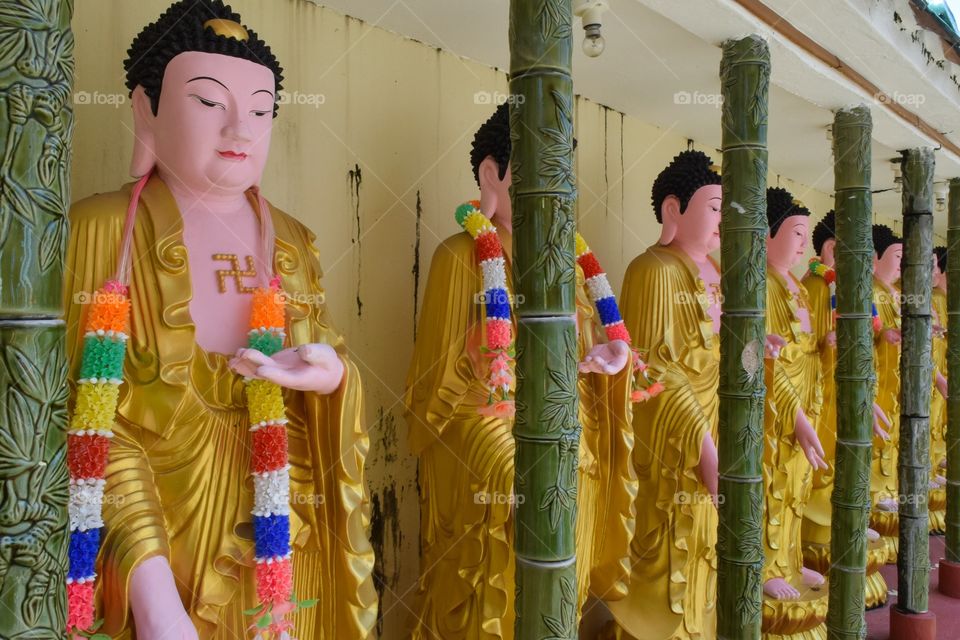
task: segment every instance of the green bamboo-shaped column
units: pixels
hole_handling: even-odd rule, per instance
[[[3,52],[0,58],[0,325],[0,610],[0,638],[62,638],[65,627],[65,587],[68,478],[65,461],[66,400],[67,396],[63,313],[61,295],[69,197],[69,156],[73,119],[69,97],[73,78],[73,39],[70,27],[72,4],[69,0],[22,1],[0,0]]]
[[[572,0],[510,0],[512,184],[514,281],[518,300],[514,307],[518,322],[516,418],[513,432],[516,444],[515,478],[516,635],[517,640],[577,637],[577,598],[574,524],[577,501],[577,462],[579,435],[577,380],[578,351],[575,320],[575,296],[573,130],[571,62],[572,44]]]
[[[948,345],[948,391],[947,408],[948,416],[947,439],[947,478],[946,537],[946,560],[960,564],[960,178],[950,179],[948,219],[948,284],[947,288],[948,306],[948,325],[947,329]]]
[[[837,331],[838,357],[835,379],[837,394],[837,438],[834,486],[832,496],[830,595],[827,623],[829,640],[860,639],[866,633],[864,611],[867,541],[866,534],[870,511],[870,476],[872,449],[872,411],[875,375],[873,352],[872,309],[872,246],[871,141],[872,120],[869,109],[862,105],[835,113],[833,132],[837,250]]]
[[[903,152],[903,254],[901,264],[902,301],[901,408],[898,475],[899,481],[899,498],[898,609],[908,613],[927,612],[930,568],[929,551],[928,497],[930,472],[929,459],[929,416],[932,370],[931,342],[932,330],[931,308],[933,232],[933,218],[932,214],[934,158],[932,149],[922,148]]]
[[[761,527],[764,507],[764,491],[762,475],[764,402],[764,361],[766,282],[767,101],[770,69],[768,48],[764,40],[757,35],[724,43],[720,72],[723,95],[722,128],[723,159],[722,164],[721,281],[723,295],[720,340],[721,354],[719,392],[719,465],[718,594],[718,637],[724,639],[759,639],[761,629],[763,548]]]

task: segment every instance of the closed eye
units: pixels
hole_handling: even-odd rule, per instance
[[[258,117],[262,117],[264,116],[272,113],[272,110],[255,110],[250,112],[252,113],[251,114]]]
[[[221,110],[225,110],[227,108],[221,103],[220,103],[206,99],[198,95],[194,94],[190,94],[190,96],[198,101],[206,107],[217,108]]]

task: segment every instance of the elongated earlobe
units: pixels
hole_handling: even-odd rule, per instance
[[[130,168],[131,175],[136,178],[142,177],[152,170],[156,163],[155,140],[153,125],[155,118],[153,114],[149,98],[146,94],[142,86],[137,86],[132,95],[132,103],[135,139]]]
[[[488,218],[492,218],[499,205],[497,193],[497,183],[499,183],[499,167],[492,156],[489,156],[480,163],[478,174],[480,187],[480,208],[482,213]]]
[[[671,244],[675,238],[679,222],[680,210],[679,199],[675,196],[669,196],[663,200],[661,207],[661,224],[662,226],[659,244],[663,246]]]

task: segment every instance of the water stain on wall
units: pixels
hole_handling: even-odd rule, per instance
[[[376,630],[379,638],[382,634],[385,611],[385,595],[389,589],[391,605],[398,599],[397,588],[400,572],[399,563],[400,555],[399,551],[402,541],[399,518],[400,512],[395,485],[388,485],[382,489],[381,493],[374,493],[371,498],[370,540],[375,554],[375,563],[373,573],[374,582],[380,604],[377,615]],[[392,561],[389,568],[385,566],[388,558]],[[385,552],[390,548],[390,554]]]
[[[358,317],[362,317],[362,302],[360,293],[361,289],[362,257],[362,233],[360,213],[360,189],[362,181],[362,175],[360,166],[356,163],[354,169],[349,170],[348,175],[348,181],[350,185],[350,191],[351,205],[354,211],[356,236],[352,241],[356,245],[357,267],[356,271],[357,275],[357,292],[356,296],[357,312]]]
[[[414,279],[413,286],[413,340],[416,341],[417,335],[417,321],[420,268],[421,229],[422,213],[422,207],[421,192],[418,188],[416,196],[416,216],[415,239],[412,273]]]

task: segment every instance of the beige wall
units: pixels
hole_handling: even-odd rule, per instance
[[[300,96],[301,103],[282,106],[274,127],[272,157],[266,172],[263,191],[271,201],[300,218],[317,232],[329,303],[335,321],[344,331],[364,377],[368,425],[373,439],[367,470],[374,503],[373,537],[383,582],[383,638],[404,638],[418,573],[419,524],[416,460],[409,455],[401,409],[405,376],[413,345],[414,321],[433,251],[440,241],[458,230],[451,213],[457,204],[477,194],[468,160],[472,134],[493,108],[475,101],[475,92],[506,92],[505,73],[385,31],[300,0],[235,0],[231,3],[270,45],[286,70],[285,89]],[[584,99],[577,100],[579,226],[619,290],[626,264],[659,235],[650,204],[650,186],[656,174],[688,141]],[[73,163],[73,199],[116,188],[127,178],[132,136],[129,102],[109,104],[125,97],[122,62],[133,35],[164,10],[171,0],[79,0],[76,4],[76,92],[90,96],[89,104],[78,104]],[[780,178],[780,184],[795,191],[819,216],[832,205],[830,196]]]

